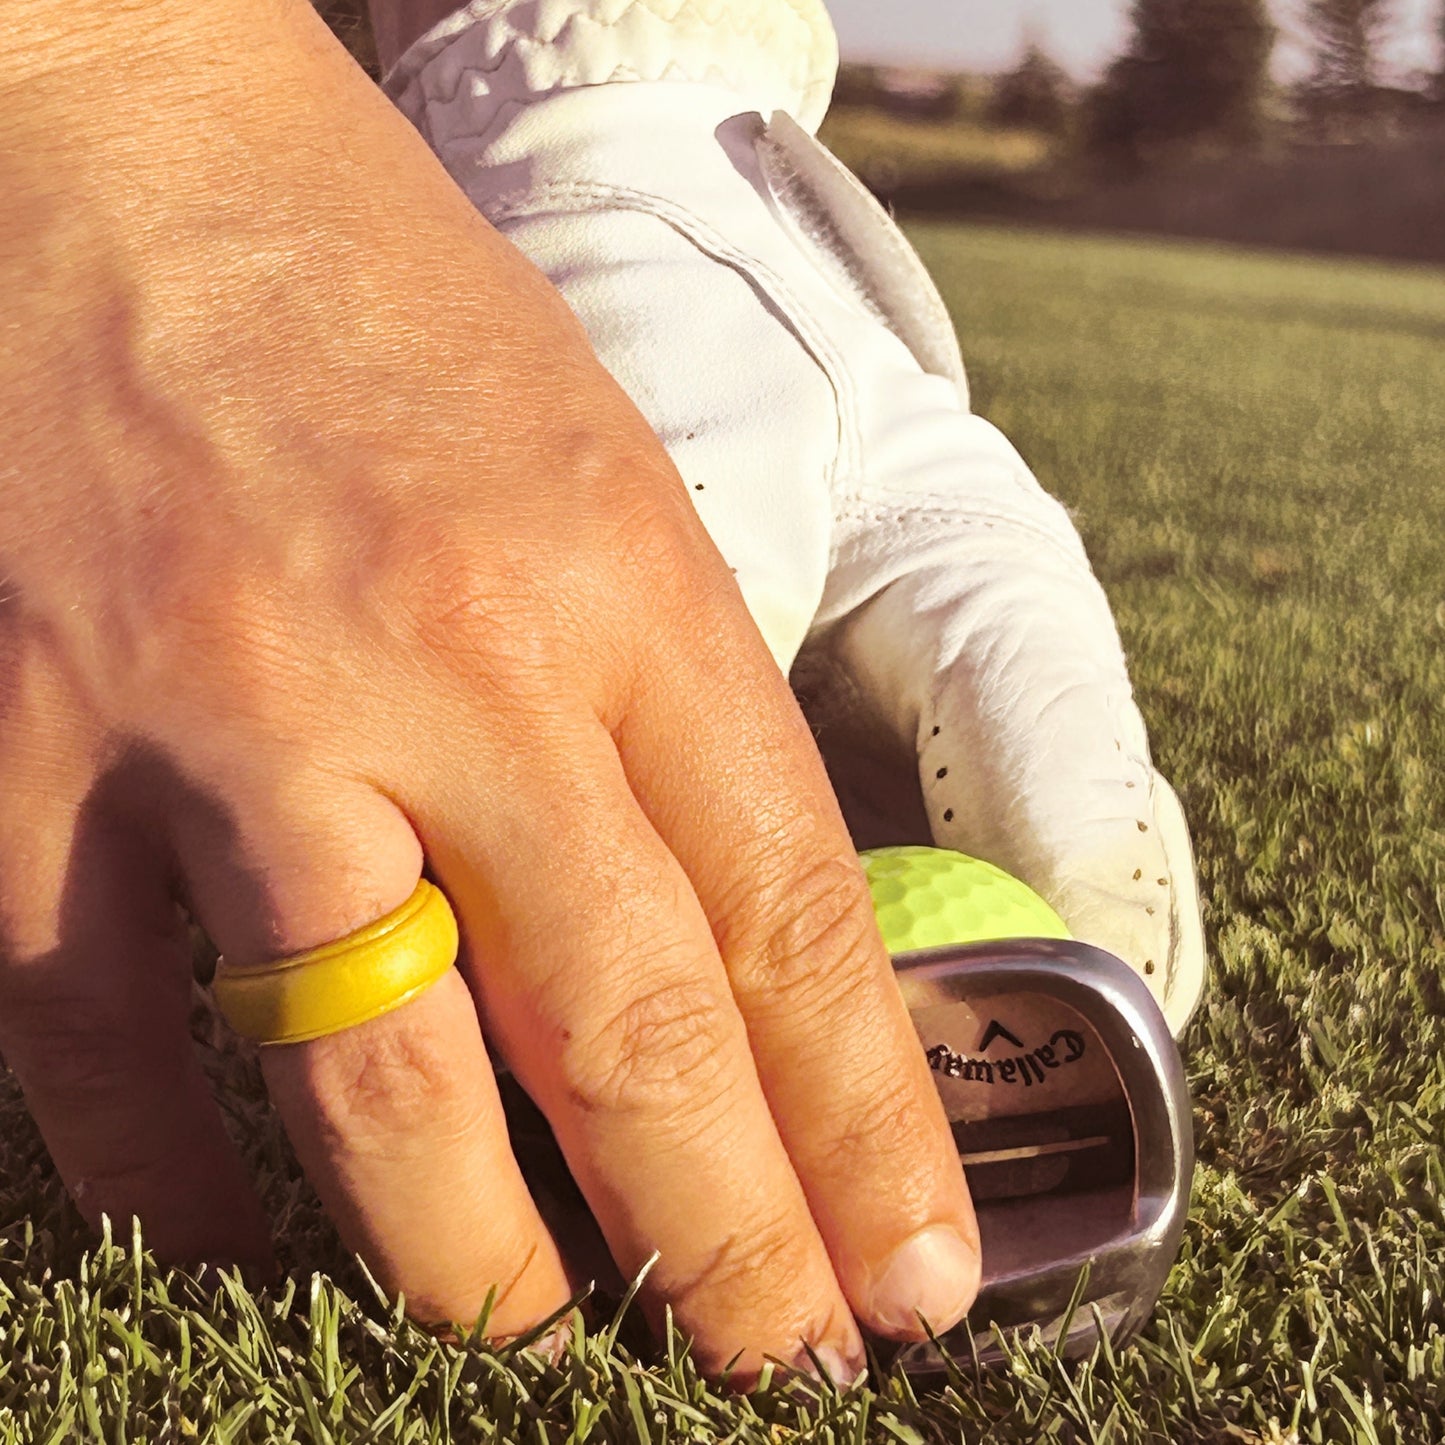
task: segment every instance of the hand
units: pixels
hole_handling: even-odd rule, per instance
[[[668,449],[782,670],[792,671],[858,846],[930,841],[996,862],[1043,893],[1079,937],[1119,954],[1145,977],[1177,1035],[1198,999],[1204,976],[1203,929],[1187,825],[1174,792],[1154,768],[1112,615],[1071,520],[996,429],[969,412],[963,366],[947,312],[907,240],[812,136],[830,93],[836,55],[822,5],[773,0],[681,5],[669,26],[645,3],[625,9],[573,0],[574,17],[507,0],[479,0],[422,37],[387,78],[387,87],[477,206],[551,277]]]
[[[565,1303],[573,1287],[510,1153],[484,1036],[546,1114],[625,1275],[659,1251],[647,1299],[671,1304],[708,1370],[817,1348],[841,1370],[860,1363],[858,1324],[906,1339],[959,1318],[977,1286],[975,1222],[941,1108],[880,943],[856,858],[806,725],[668,459],[545,280],[477,216],[414,134],[299,3],[189,31],[183,5],[136,46],[105,30],[116,82],[109,109],[60,62],[6,100],[0,266],[10,347],[0,354],[0,575],[0,1040],[63,1176],[88,1218],[140,1216],[152,1244],[168,1259],[266,1258],[268,1232],[188,1043],[188,945],[172,901],[179,896],[235,963],[287,955],[350,932],[402,902],[425,864],[458,909],[465,946],[458,970],[397,1011],[332,1037],[261,1053],[272,1098],[342,1236],[422,1319],[471,1322],[496,1283],[495,1335],[527,1330]]]

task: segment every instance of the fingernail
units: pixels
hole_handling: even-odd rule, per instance
[[[805,1349],[800,1351],[792,1367],[796,1373],[820,1380],[820,1367],[827,1377],[827,1381],[842,1391],[861,1381],[867,1371],[866,1358],[860,1346],[853,1350],[845,1350],[833,1345],[824,1344],[812,1347],[811,1353]]]
[[[570,1349],[573,1338],[573,1329],[570,1320],[559,1323],[551,1330],[530,1344],[526,1348],[544,1357],[553,1365],[558,1365]]]
[[[544,1356],[552,1364],[558,1364],[570,1348],[573,1337],[573,1322],[568,1318],[559,1322],[545,1333],[520,1348]],[[518,1341],[525,1338],[524,1334],[495,1336],[487,1342],[494,1348],[511,1348],[517,1346]]]
[[[832,1346],[823,1346],[815,1351],[819,1362],[824,1368],[833,1384],[842,1389],[847,1389],[860,1382],[867,1373],[866,1357],[861,1353],[848,1353]]]
[[[936,1334],[950,1329],[965,1316],[977,1293],[980,1269],[978,1252],[952,1227],[935,1225],[918,1232],[897,1249],[874,1278],[870,1313],[879,1329],[921,1339],[920,1315]]]

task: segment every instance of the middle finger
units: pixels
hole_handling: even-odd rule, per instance
[[[618,748],[638,801],[693,880],[715,933],[777,1129],[795,1165],[844,1291],[862,1325],[891,1338],[922,1339],[925,1329],[947,1330],[963,1316],[976,1294],[980,1273],[977,1225],[948,1122],[877,927],[866,881],[806,723],[776,669],[750,668],[738,655],[700,639],[667,667],[651,668],[617,734]]]
[[[746,1033],[705,915],[683,870],[635,804],[609,734],[588,717],[564,756],[565,779],[551,750],[515,771],[528,782],[500,817],[461,799],[420,822],[427,852],[461,917],[473,985],[488,1032],[524,1087],[545,1114],[624,1274],[634,1274],[657,1252],[645,1297],[654,1308],[670,1302],[706,1369],[716,1372],[746,1348],[737,1370],[750,1376],[768,1356],[805,1368],[809,1346],[839,1375],[856,1373],[862,1362],[861,1341],[760,1085]]]

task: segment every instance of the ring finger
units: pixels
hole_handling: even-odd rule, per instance
[[[493,1338],[525,1333],[564,1305],[572,1292],[556,1249],[512,1157],[496,1083],[470,994],[455,968],[409,1001],[367,1021],[307,1042],[262,1045],[261,1060],[269,1091],[303,1166],[347,1246],[362,1256],[384,1287],[404,1294],[413,1317],[470,1328],[495,1291],[487,1332]],[[278,768],[276,777],[249,776],[223,817],[207,807],[182,808],[176,826],[196,908],[229,964],[244,966],[316,947],[370,923],[407,898],[416,884],[420,858],[415,834],[394,805],[366,785],[337,778],[303,780]]]

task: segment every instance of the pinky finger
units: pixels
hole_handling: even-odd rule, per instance
[[[148,1247],[170,1264],[236,1264],[273,1269],[269,1229],[234,1142],[229,1138],[190,1037],[191,968],[189,940],[164,885],[160,863],[136,838],[95,820],[82,822],[68,837],[31,812],[8,820],[6,855],[0,862],[0,1047],[16,1076],[61,1177],[87,1222],[98,1227],[103,1213],[122,1226],[138,1215]]]

